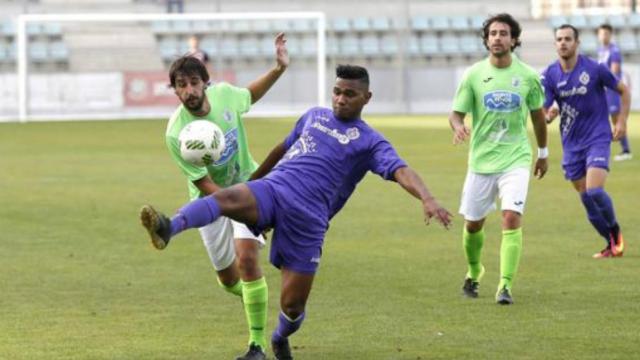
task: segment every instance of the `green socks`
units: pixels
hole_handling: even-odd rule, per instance
[[[218,277],[217,280],[220,287],[222,287],[225,291],[237,296],[242,296],[242,286],[241,281],[237,281],[234,285],[230,286],[227,286],[222,283]]]
[[[522,250],[522,228],[511,230],[503,230],[502,235],[500,263],[501,280],[498,288],[501,289],[505,286],[509,289],[511,289],[513,280],[516,274]]]
[[[463,233],[463,245],[468,265],[468,270],[467,277],[475,281],[478,281],[482,274],[481,253],[485,237],[484,229],[474,233],[469,233],[464,226]]]
[[[265,278],[263,277],[257,280],[249,282],[240,281],[242,284],[242,294],[245,311],[250,330],[250,335],[249,344],[254,343],[258,345],[266,352],[266,342],[265,331],[267,320],[268,288]]]

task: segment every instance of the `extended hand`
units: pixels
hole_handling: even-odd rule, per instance
[[[453,144],[456,145],[460,144],[466,141],[470,136],[470,130],[467,126],[463,125],[461,125],[454,128]]]
[[[626,135],[626,121],[621,121],[619,118],[615,125],[613,137],[614,142],[615,141],[619,140],[622,138]]]
[[[286,45],[287,40],[284,33],[280,33],[275,37],[276,59],[278,68],[283,70],[287,68],[289,64],[289,58],[288,51]]]
[[[549,159],[546,158],[542,159],[538,159],[535,164],[534,175],[535,177],[539,179],[543,178],[546,173],[548,169],[548,160]]]
[[[558,107],[557,107],[553,106],[555,107],[550,108],[547,114],[546,123],[548,124],[552,123],[559,113],[559,111]]]
[[[429,198],[423,202],[423,208],[425,219],[425,224],[429,225],[431,218],[435,216],[436,220],[447,229],[448,229],[451,223],[451,219],[452,215],[449,211],[442,207],[440,205],[435,199]]]

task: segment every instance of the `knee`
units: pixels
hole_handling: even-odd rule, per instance
[[[253,252],[242,252],[237,255],[238,266],[240,271],[243,275],[251,275],[259,273],[258,254]]]
[[[520,227],[520,223],[521,215],[518,213],[511,211],[505,211],[503,215],[503,228],[506,229],[516,229]]]
[[[281,309],[284,314],[290,319],[294,320],[298,318],[305,310],[305,304],[303,301],[293,300],[283,300],[281,304]]]
[[[482,231],[483,223],[484,222],[468,221],[467,222],[465,226],[468,233],[475,233],[480,231],[481,229]]]

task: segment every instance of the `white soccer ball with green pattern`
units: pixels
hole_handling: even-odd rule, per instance
[[[225,137],[223,132],[220,127],[210,121],[204,120],[197,120],[190,123],[183,128],[179,135],[179,142],[181,155],[184,160],[196,166],[208,166],[219,160],[225,149]]]

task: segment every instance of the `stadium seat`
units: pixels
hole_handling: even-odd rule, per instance
[[[389,31],[391,27],[390,21],[389,18],[385,17],[374,17],[371,21],[371,28],[376,31],[383,32]]]
[[[410,56],[418,56],[422,54],[420,43],[420,39],[416,36],[410,36],[408,40],[407,49],[407,51]]]
[[[263,37],[259,44],[259,50],[261,55],[265,57],[271,57],[275,54],[273,38],[269,37],[270,36],[266,36],[264,37]]]
[[[608,23],[608,18],[604,15],[592,15],[587,17],[589,27],[596,29],[601,25],[605,23]]]
[[[351,27],[350,20],[346,18],[339,17],[337,18],[333,18],[331,21],[330,25],[331,29],[335,32],[347,32],[351,30]]]
[[[249,57],[254,57],[260,53],[260,50],[258,40],[254,37],[244,37],[240,42],[240,52],[242,56]]]
[[[276,33],[283,32],[288,33],[291,29],[292,31],[292,26],[291,22],[287,19],[276,19],[271,22],[271,27],[273,32]]]
[[[608,22],[614,29],[618,29],[622,28],[626,26],[626,17],[622,15],[618,14],[617,15],[613,15],[609,16]]]
[[[171,22],[171,31],[172,33],[183,34],[187,34],[192,32],[191,26],[191,22],[187,21],[179,20]]]
[[[462,53],[470,55],[482,52],[482,43],[480,37],[470,34],[465,34],[460,38],[459,43],[460,50]]]
[[[359,55],[358,54],[360,50],[359,47],[359,43],[358,39],[354,36],[346,35],[339,41],[339,45],[340,55],[351,56]]]
[[[171,32],[171,28],[169,22],[160,20],[158,21],[153,21],[151,24],[152,31],[156,34],[163,35],[161,34],[166,34]]]
[[[251,30],[251,22],[246,20],[237,20],[233,21],[229,21],[230,32],[241,33],[249,33]]]
[[[436,16],[430,18],[430,27],[432,30],[439,31],[445,31],[450,29],[450,27],[449,18],[445,16]]]
[[[0,63],[6,63],[10,62],[9,53],[7,46],[4,43],[0,42]]]
[[[589,27],[589,24],[585,15],[572,15],[568,20],[569,24],[570,24],[579,29],[585,29]]]
[[[552,29],[555,29],[564,24],[570,23],[569,22],[569,21],[566,17],[562,16],[552,16],[549,20],[549,24]]]
[[[225,37],[220,43],[219,51],[221,56],[228,58],[232,58],[240,54],[238,43],[235,38],[231,37]],[[272,48],[273,50],[273,41],[271,43]]]
[[[445,35],[439,39],[440,49],[441,53],[445,55],[454,55],[460,53],[460,46],[458,37],[451,35]]]
[[[627,21],[628,26],[635,29],[640,28],[640,13],[633,13],[628,16]]]
[[[29,56],[32,61],[41,62],[48,60],[47,46],[45,42],[37,41],[29,44]]]
[[[301,53],[302,52],[300,39],[296,37],[289,37],[287,41],[287,49],[289,54],[294,57],[298,57]],[[273,53],[273,42],[272,40],[272,55]]]
[[[315,37],[310,36],[306,36],[302,39],[301,46],[301,54],[306,57],[311,57],[316,56],[317,50],[317,42]]]
[[[470,25],[468,17],[464,16],[455,16],[450,19],[451,28],[458,31],[465,31],[469,29]]]
[[[590,30],[584,32],[580,34],[580,48],[584,51],[588,53],[592,54],[597,51],[598,43],[597,38],[594,31]]]
[[[209,32],[212,30],[211,24],[208,21],[204,20],[196,20],[191,23],[191,28],[194,33],[201,34]]]
[[[50,37],[58,37],[62,35],[62,29],[60,23],[52,22],[48,22],[43,24],[42,29],[43,33]]]
[[[388,34],[383,35],[380,41],[380,49],[382,54],[388,56],[393,56],[399,53],[399,48],[398,37],[394,34],[386,33]]]
[[[334,56],[339,55],[340,50],[339,47],[339,40],[333,37],[328,37],[326,40],[326,54],[329,56]]]
[[[218,39],[214,36],[216,35],[204,35],[206,36],[201,39],[200,44],[201,49],[211,56],[215,56],[216,53],[217,55],[218,49]]]
[[[54,41],[56,42],[52,42],[49,46],[49,50],[51,58],[56,61],[67,61],[69,57],[69,52],[67,47],[64,42],[60,41]]]
[[[357,17],[353,19],[353,30],[361,32],[365,32],[370,30],[371,28],[368,17]]]
[[[470,26],[472,30],[480,30],[484,27],[483,26],[485,19],[486,18],[480,15],[475,15],[470,18]]]
[[[291,21],[292,27],[292,31],[301,33],[305,33],[311,31],[315,29],[315,27],[309,19],[295,19]]]
[[[5,20],[0,22],[0,35],[7,36],[13,36],[15,33],[14,23],[9,20]]]
[[[26,32],[28,35],[33,36],[39,35],[43,32],[41,24],[39,23],[28,22],[26,28]]]
[[[434,35],[423,35],[419,40],[420,45],[421,53],[431,56],[438,55],[440,50],[438,42],[438,38]]]
[[[423,16],[416,16],[411,18],[410,25],[412,30],[417,31],[425,31],[429,29],[429,20],[427,17]]]
[[[375,56],[380,55],[381,51],[380,50],[380,46],[378,38],[374,35],[369,35],[362,38],[360,42],[360,46],[362,54],[366,56]]]
[[[637,40],[634,34],[630,32],[625,31],[619,35],[617,44],[622,52],[627,53],[632,53],[638,51],[638,45]]]

